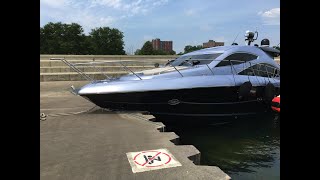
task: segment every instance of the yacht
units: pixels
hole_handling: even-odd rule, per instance
[[[228,46],[222,46],[203,49],[185,54],[173,60],[168,61],[165,65],[149,70],[134,72],[129,69],[130,73],[116,78],[108,78],[104,80],[93,81],[77,90],[74,89],[74,93],[87,99],[98,106],[112,110],[141,111],[147,112],[155,116],[165,115],[170,116],[206,117],[221,116],[234,116],[249,115],[267,111],[270,107],[273,98],[280,95],[280,66],[274,60],[275,57],[280,55],[280,51],[271,47],[268,39],[263,39],[260,46],[256,44],[252,46],[251,43],[257,39],[257,32],[247,31],[245,35],[246,45],[239,45],[235,44]],[[63,60],[68,65],[79,73],[76,65]],[[121,62],[120,63],[127,69],[129,68]]]

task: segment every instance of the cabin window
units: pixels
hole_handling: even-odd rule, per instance
[[[238,73],[240,75],[245,75],[254,76],[254,72],[252,67],[250,67]]]
[[[268,73],[269,77],[273,77],[280,76],[280,70],[277,68],[269,64],[264,64]]]
[[[256,59],[259,57],[257,56],[252,54],[246,53],[236,53],[232,54],[227,57],[216,66],[216,67],[227,66],[231,65],[230,62],[231,60],[232,65],[239,64]]]
[[[260,64],[256,64],[238,73],[240,75],[258,76],[265,77],[275,77],[280,76],[280,70],[277,68],[269,64],[262,63]]]
[[[198,61],[198,63],[196,63],[196,65],[209,64],[215,59],[223,53],[216,53],[214,54],[207,54],[191,55],[187,55],[181,56],[172,62],[171,65],[176,66],[189,66],[193,63]]]

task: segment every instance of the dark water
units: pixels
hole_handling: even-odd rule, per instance
[[[271,180],[276,179],[280,179],[280,117],[272,113],[268,113],[260,116],[234,119],[235,118],[229,118],[219,119],[220,123],[211,122],[209,121],[200,125],[201,121],[197,122],[198,127],[191,123],[182,123],[172,124],[165,122],[168,131],[173,131],[180,136],[181,144],[191,144],[201,151],[201,164],[208,165],[218,166],[233,179],[237,180],[266,179]],[[182,119],[175,119],[176,122],[184,120]]]

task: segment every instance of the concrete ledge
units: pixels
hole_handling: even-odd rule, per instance
[[[40,67],[51,67],[50,61],[40,61]]]
[[[215,166],[203,166],[199,165],[198,168],[201,169],[206,172],[210,174],[212,174],[212,176],[213,176],[217,179],[226,180],[230,180],[231,178],[231,177],[222,171],[219,167]]]
[[[132,118],[145,121],[145,122],[150,123],[155,125],[157,130],[160,132],[165,132],[165,125],[161,122],[154,122],[155,118],[153,115],[147,115],[140,113],[127,113],[123,116],[129,116],[127,117]],[[177,136],[176,134],[175,138]]]
[[[177,147],[181,153],[185,155],[187,157],[196,165],[200,165],[201,154],[199,150],[192,145],[181,145],[177,146]]]
[[[180,138],[176,133],[172,132],[162,132],[165,133],[169,136],[170,141],[174,144],[177,145],[181,144],[180,143]]]
[[[201,155],[199,150],[192,145],[180,145],[176,147],[179,149],[180,153],[181,152],[186,156],[196,165],[200,165],[200,161]],[[156,118],[152,115],[144,115],[140,113],[131,113],[127,115],[128,117],[146,121],[154,124],[159,127],[158,123],[160,122],[155,122],[149,121],[154,119]],[[177,144],[178,141],[179,143],[179,136],[177,135],[173,132],[167,132],[159,131],[163,134],[169,135],[170,136],[169,138],[172,143]],[[156,128],[158,129],[160,127]],[[163,124],[162,122],[161,124]]]

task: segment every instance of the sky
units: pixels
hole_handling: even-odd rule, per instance
[[[240,45],[245,44],[244,35],[246,30],[258,31],[259,35],[258,40],[253,43],[260,44],[261,39],[268,38],[271,45],[276,45],[280,43],[280,0],[40,0],[40,28],[49,22],[79,23],[83,28],[86,35],[93,29],[97,27],[105,27],[116,28],[123,32],[126,52],[131,53],[140,48],[146,41],[150,41],[155,38],[159,38],[164,41],[169,40],[173,41],[173,49],[176,53],[183,52],[185,45],[201,45],[209,40],[220,41],[225,42],[225,45],[231,45],[237,36],[236,42]]]

